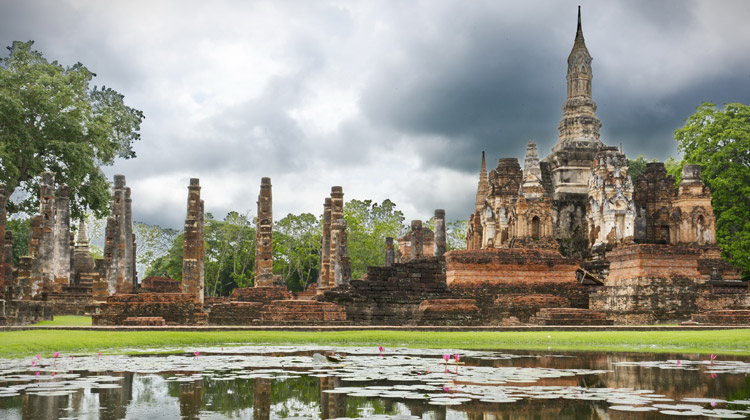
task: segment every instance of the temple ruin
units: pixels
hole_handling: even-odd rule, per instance
[[[445,210],[435,209],[432,230],[416,219],[401,238],[385,238],[383,266],[368,267],[362,279],[352,278],[343,188],[335,185],[323,203],[320,263],[316,283],[294,294],[273,271],[273,207],[271,178],[262,178],[257,202],[258,214],[255,242],[255,277],[253,287],[236,288],[229,297],[204,297],[204,208],[198,179],[189,180],[185,225],[182,279],[146,278],[139,285],[135,269],[135,238],[133,234],[130,192],[122,175],[115,176],[111,216],[107,223],[104,259],[91,258],[84,223],[80,223],[76,239],[70,233],[69,188],[55,185],[52,173],[41,174],[40,214],[32,218],[28,255],[21,258],[18,267],[12,267],[12,236],[5,233],[5,191],[0,185],[0,283],[4,290],[0,323],[23,323],[60,313],[92,312],[94,325],[503,325],[595,325],[697,322],[712,324],[750,324],[750,296],[747,282],[740,281],[740,271],[725,262],[716,243],[716,222],[711,205],[711,191],[703,182],[699,165],[684,165],[678,186],[661,163],[650,163],[635,180],[628,175],[629,162],[621,148],[607,146],[600,136],[600,124],[592,94],[592,58],[585,44],[579,11],[575,38],[567,63],[567,97],[563,105],[558,140],[546,157],[540,158],[536,142],[528,142],[522,168],[517,158],[501,158],[489,172],[482,152],[474,209],[469,216],[465,250],[447,249]]]

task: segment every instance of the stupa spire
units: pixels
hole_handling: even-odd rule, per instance
[[[484,150],[482,153],[480,174],[475,205],[476,209],[481,209],[484,205],[485,200],[489,192],[489,184],[487,171],[486,167],[485,156]]]
[[[560,132],[559,140],[553,151],[557,150],[564,144],[574,142],[578,144],[582,142],[593,144],[601,144],[599,132],[601,124],[596,115],[596,105],[592,98],[592,58],[585,44],[582,28],[580,5],[578,11],[577,28],[573,47],[568,58],[567,81],[567,98],[563,106],[563,117],[558,128]]]

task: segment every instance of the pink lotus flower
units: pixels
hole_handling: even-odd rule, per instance
[[[457,352],[454,356],[456,362],[458,363],[459,359],[460,361],[460,356]]]
[[[32,367],[36,366],[36,361],[34,360],[32,360]]]
[[[450,389],[447,387],[443,387],[443,391],[446,392],[450,392]]]
[[[36,373],[36,376],[39,376],[40,374],[40,373],[38,370]]]
[[[677,366],[681,366],[681,360],[677,360]]]
[[[53,356],[54,356],[55,359],[59,357],[59,352],[55,352]]]
[[[198,357],[200,353],[199,351],[195,351],[194,353],[195,357]]]
[[[450,355],[448,354],[444,354],[443,357],[445,362],[447,363],[450,357]]]
[[[719,404],[717,402],[713,401],[709,404],[713,407],[715,407]]]
[[[101,356],[101,352],[97,352],[97,357]]]
[[[382,353],[384,352],[384,348],[383,346],[379,346],[379,352]]]
[[[718,375],[716,373],[712,373],[711,376],[712,379],[716,379]]]
[[[40,354],[37,354],[36,356],[37,360],[40,360],[41,358]]]

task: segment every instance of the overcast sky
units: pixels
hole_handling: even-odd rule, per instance
[[[593,93],[602,125],[601,138],[608,145],[622,145],[629,158],[641,154],[662,160],[677,153],[673,133],[702,101],[750,103],[750,2],[744,1],[465,1],[194,1],[0,1],[0,40],[5,47],[15,41],[35,40],[34,48],[67,66],[80,61],[96,74],[95,82],[123,93],[127,104],[146,113],[140,140],[134,147],[138,157],[104,169],[109,176],[124,174],[132,191],[134,220],[182,229],[189,177],[199,177],[206,210],[221,218],[230,210],[255,213],[261,176],[272,177],[275,219],[292,212],[319,214],[332,185],[343,185],[346,199],[392,199],[409,219],[428,219],[436,208],[446,208],[448,220],[466,219],[473,206],[482,150],[491,169],[500,157],[523,157],[528,140],[536,141],[544,158],[558,138],[557,128],[566,91],[566,61],[575,36],[577,5],[581,3],[584,35],[593,60]]]

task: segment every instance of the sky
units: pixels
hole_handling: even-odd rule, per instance
[[[97,74],[94,83],[123,93],[127,105],[145,112],[140,141],[133,145],[137,157],[103,168],[108,177],[123,173],[132,191],[134,220],[181,230],[185,218],[188,178],[200,178],[206,211],[221,219],[230,210],[255,215],[261,177],[272,178],[274,218],[305,212],[320,215],[331,186],[342,185],[346,199],[392,200],[408,219],[429,219],[438,207],[446,210],[448,220],[466,219],[473,208],[482,151],[486,151],[488,168],[494,168],[500,157],[523,158],[528,140],[536,141],[541,158],[555,145],[566,92],[566,60],[574,41],[578,4],[582,6],[583,33],[593,61],[593,95],[602,125],[601,140],[608,145],[621,145],[630,158],[640,155],[661,160],[678,154],[673,134],[703,101],[750,103],[750,2],[744,1],[453,1],[170,1],[0,0],[0,43],[35,40],[34,48],[65,66],[80,62]]]

